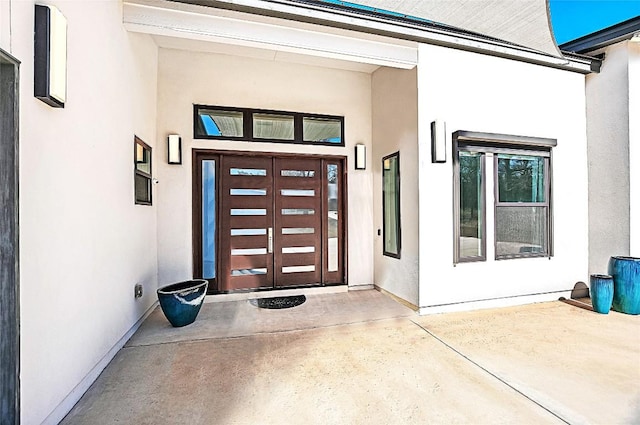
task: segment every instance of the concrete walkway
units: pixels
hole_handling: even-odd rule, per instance
[[[640,423],[640,317],[614,313],[603,315],[560,302],[546,303],[510,308],[420,317],[377,291],[354,292],[308,296],[307,303],[289,310],[262,310],[244,301],[205,304],[196,323],[180,329],[171,328],[158,309],[152,314],[65,419],[62,424],[336,424],[471,423],[478,424],[515,423]]]

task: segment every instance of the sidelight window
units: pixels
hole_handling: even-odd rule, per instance
[[[459,189],[458,199],[459,203],[457,210],[459,219],[457,242],[460,261],[467,261],[484,260],[486,255],[485,222],[484,210],[485,206],[484,175],[484,154],[470,151],[460,151],[458,155],[459,173],[458,185]]]
[[[391,257],[400,258],[401,240],[400,209],[400,182],[399,151],[383,158],[383,250],[383,254]]]
[[[151,153],[151,147],[137,137],[134,137],[134,180],[135,204],[146,205],[152,205],[152,186]]]

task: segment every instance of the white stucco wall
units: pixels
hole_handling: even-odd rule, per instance
[[[630,255],[630,148],[629,93],[630,85],[628,41],[604,48],[605,57],[600,73],[589,74],[586,79],[588,148],[589,163],[589,273],[606,273],[609,258],[613,255]]]
[[[21,414],[23,424],[58,423],[90,383],[85,378],[93,373],[112,349],[153,304],[157,285],[156,207],[134,206],[133,138],[135,134],[155,147],[157,48],[148,36],[129,34],[122,28],[121,5],[119,1],[94,1],[90,4],[76,1],[53,1],[48,3],[57,6],[68,20],[68,70],[67,102],[64,109],[54,109],[33,97],[33,61],[34,1],[11,1],[11,39],[4,24],[7,1],[1,1],[0,47],[12,52],[22,63],[20,71],[20,212],[21,372]],[[134,300],[135,283],[144,284],[145,296]]]
[[[640,167],[637,165],[640,164],[640,120],[637,118],[640,117],[640,41],[630,41],[628,44],[628,68],[629,84],[628,88],[629,104],[629,110],[628,114],[629,120],[629,192],[630,214],[629,220],[630,224],[629,234],[630,240],[630,255],[640,257]]]
[[[168,165],[164,159],[156,162],[160,182],[158,186],[158,206],[159,280],[161,284],[192,278],[193,268],[192,247],[192,148],[200,148],[272,152],[286,152],[348,156],[348,283],[353,286],[373,283],[373,248],[372,175],[370,161],[366,171],[354,170],[353,152],[355,143],[363,143],[371,153],[371,75],[364,73],[242,57],[168,49],[160,49],[158,83],[158,125],[157,129],[160,158],[166,158],[166,144],[163,139],[169,134],[181,134],[183,142],[183,162],[182,166]],[[219,141],[193,139],[193,104],[201,104],[242,107],[337,115],[345,116],[345,147],[339,147]]]
[[[405,70],[386,68],[380,68],[372,74],[372,91],[373,151],[371,167],[374,174],[374,196],[375,226],[374,231],[376,235],[374,256],[375,260],[375,284],[387,291],[417,306],[419,289],[419,249],[418,228],[419,218],[418,197],[418,118],[417,69]],[[377,230],[383,228],[382,201],[382,157],[400,151],[401,239],[401,254],[399,259],[383,255],[383,236],[377,236]]]
[[[0,0],[0,47],[7,52],[11,52],[12,49],[10,37],[11,31],[11,5],[10,1],[6,0]]]
[[[420,187],[420,307],[435,307],[455,303],[512,297],[572,290],[576,282],[587,280],[588,230],[587,205],[587,170],[584,75],[435,46],[421,45],[419,51],[418,84]],[[458,130],[463,130],[540,137],[556,138],[559,144],[553,151],[553,185],[554,257],[495,261],[491,256],[484,262],[453,265],[453,200],[451,148],[449,140],[447,164],[432,164],[430,152],[430,122],[436,119],[446,120],[448,134]],[[488,196],[488,221],[491,216],[492,199]],[[489,235],[488,245],[493,245],[493,235]]]

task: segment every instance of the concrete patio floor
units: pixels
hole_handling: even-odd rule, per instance
[[[342,424],[463,423],[485,424],[506,423],[640,423],[640,317],[615,313],[603,315],[558,301],[510,308],[421,316],[374,290],[308,296],[305,304],[288,310],[263,310],[243,301],[205,304],[196,322],[184,328],[172,329],[157,308],[64,420],[62,424]]]

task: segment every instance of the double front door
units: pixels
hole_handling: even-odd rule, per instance
[[[194,203],[196,210],[193,216],[200,228],[196,229],[195,274],[210,280],[211,292],[215,292],[343,283],[343,257],[342,160],[329,158],[255,156],[197,152],[196,157],[196,189]]]

